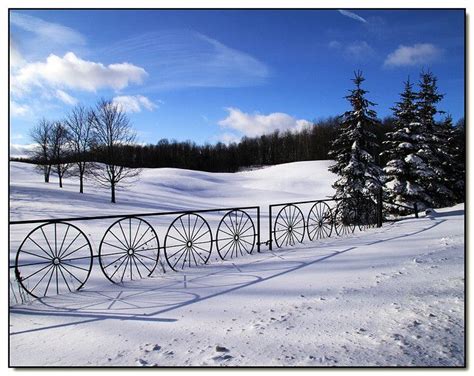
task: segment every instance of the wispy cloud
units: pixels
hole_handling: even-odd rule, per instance
[[[432,44],[426,43],[422,43],[420,44],[415,44],[411,46],[400,45],[397,49],[389,54],[384,62],[384,66],[388,67],[411,66],[426,64],[434,61],[441,56],[443,51],[439,48]]]
[[[368,42],[364,41],[356,41],[345,43],[334,40],[329,42],[328,47],[333,50],[340,51],[345,58],[349,60],[362,61],[368,60],[373,58],[377,55],[374,49]]]
[[[118,104],[125,112],[136,113],[141,112],[143,108],[149,111],[152,111],[158,108],[159,106],[146,97],[142,95],[137,95],[133,96],[117,96],[113,98],[113,103]]]
[[[11,77],[11,90],[14,95],[21,95],[27,93],[34,87],[41,87],[66,88],[94,92],[100,89],[109,88],[116,90],[122,89],[133,83],[141,83],[148,73],[142,68],[129,63],[122,63],[106,65],[99,62],[88,61],[77,57],[73,52],[69,52],[62,57],[51,54],[45,61],[40,61],[26,64],[13,73]]]
[[[12,100],[10,102],[10,115],[13,117],[22,117],[28,115],[31,111],[30,107],[28,105],[24,104],[17,103],[16,101]]]
[[[188,30],[169,30],[139,35],[119,42],[100,52],[105,55],[127,60],[133,59],[138,63],[156,72],[150,79],[147,86],[148,90],[159,89],[175,89],[191,87],[235,87],[254,86],[264,83],[270,74],[270,70],[264,63],[247,53],[225,45],[217,40],[196,32]]]
[[[302,119],[297,119],[285,113],[281,113],[277,112],[264,115],[257,113],[252,114],[246,113],[237,108],[230,107],[226,109],[229,115],[218,122],[221,127],[231,129],[239,132],[243,135],[252,137],[261,135],[271,133],[277,130],[282,131],[296,131],[311,125],[309,121]]]
[[[355,20],[365,23],[367,23],[367,20],[362,17],[358,15],[353,12],[352,12],[345,10],[338,10],[338,12],[344,16],[348,17]]]
[[[55,44],[68,45],[75,44],[84,45],[87,41],[82,34],[71,28],[55,23],[48,22],[36,17],[20,13],[14,10],[10,15],[10,20],[11,24],[21,29],[32,33],[43,40],[48,42],[48,44]]]
[[[55,97],[59,99],[64,103],[70,105],[74,105],[78,103],[78,100],[69,94],[62,90],[58,89],[55,92]]]

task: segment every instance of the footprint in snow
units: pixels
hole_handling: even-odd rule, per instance
[[[140,366],[144,366],[148,365],[148,363],[145,359],[139,358],[137,359],[136,360],[136,364]]]

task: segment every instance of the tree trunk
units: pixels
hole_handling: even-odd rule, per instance
[[[59,170],[58,172],[59,182],[59,187],[61,188],[63,187],[62,180],[62,174]]]
[[[111,202],[114,203],[116,202],[115,197],[115,183],[111,182]]]
[[[48,166],[44,166],[44,175],[45,183],[49,183],[49,170]]]
[[[83,193],[83,174],[81,171],[80,176],[80,193]]]

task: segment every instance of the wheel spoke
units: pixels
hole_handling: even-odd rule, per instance
[[[51,264],[49,267],[50,267],[42,277],[30,291],[32,293],[36,288],[43,280],[46,276],[47,275],[48,275],[51,270],[54,269],[54,265]]]
[[[125,241],[126,247],[127,248],[131,247],[130,246],[129,242],[128,241],[122,226],[121,221],[118,222],[118,223],[122,234]]]

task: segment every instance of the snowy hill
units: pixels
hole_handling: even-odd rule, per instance
[[[327,170],[332,161],[308,161],[277,165],[257,170],[234,173],[210,173],[173,168],[145,169],[135,183],[119,190],[117,194],[117,204],[110,204],[110,194],[107,189],[94,186],[92,182],[86,182],[84,195],[78,193],[78,184],[75,178],[65,178],[63,190],[59,188],[56,177],[52,176],[50,183],[43,183],[41,174],[35,172],[33,165],[17,162],[10,163],[10,181],[11,219],[16,220],[71,216],[82,216],[198,209],[259,205],[263,207],[273,203],[324,198],[332,194],[331,185],[335,176]]]
[[[12,366],[28,365],[79,366],[273,366],[463,366],[464,360],[464,204],[437,210],[436,215],[406,220],[346,236],[330,238],[272,250],[262,246],[262,253],[242,256],[228,261],[212,259],[210,264],[177,272],[156,272],[152,277],[116,284],[107,281],[95,261],[91,275],[83,290],[21,303],[10,301],[10,361]],[[80,195],[74,180],[69,178],[61,191],[54,183],[44,184],[30,165],[11,163],[11,219],[20,219],[157,211],[257,204],[266,210],[268,203],[321,198],[331,194],[334,176],[327,171],[328,161],[293,163],[233,174],[216,174],[174,169],[144,170],[137,184],[118,193],[118,205],[108,203],[108,191],[86,185],[86,194]],[[86,231],[96,251],[103,229],[90,224]],[[14,255],[24,232],[11,230],[10,255]],[[267,239],[266,226],[262,226],[262,241]]]

